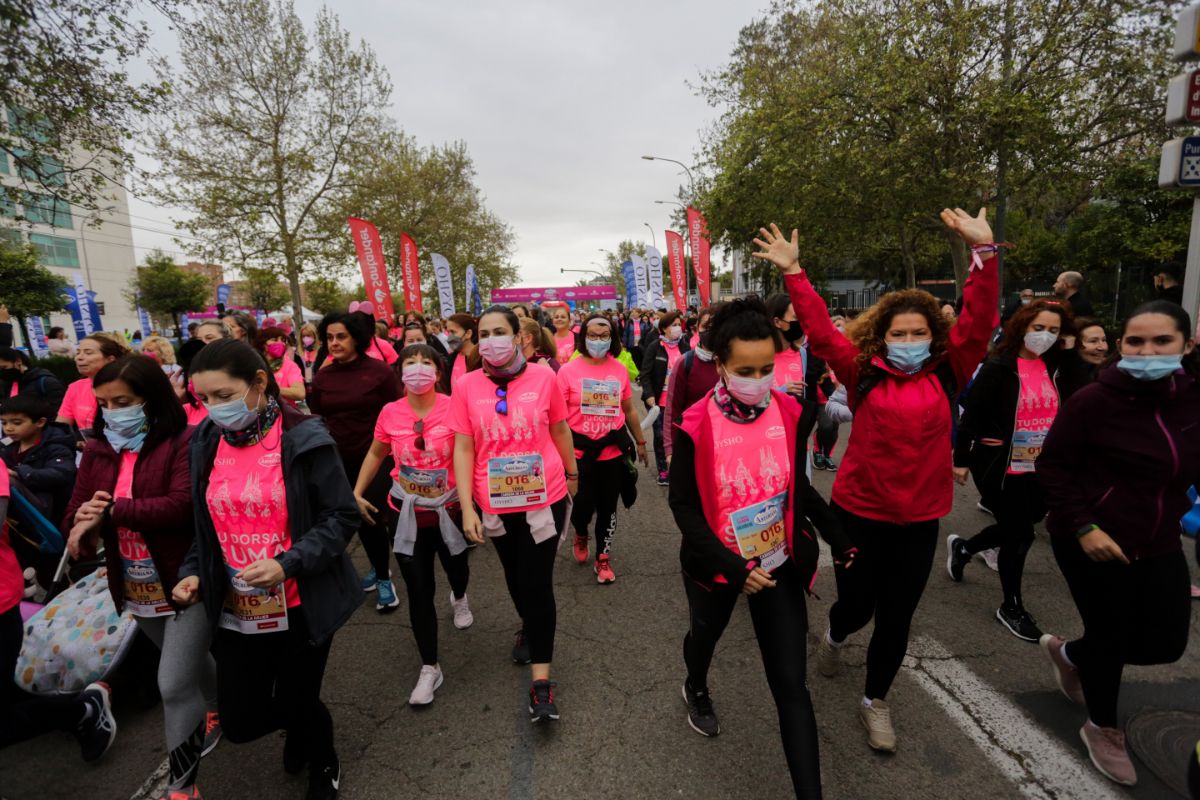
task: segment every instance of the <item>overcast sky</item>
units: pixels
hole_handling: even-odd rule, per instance
[[[466,0],[387,3],[345,0],[332,6],[353,37],[366,39],[389,71],[394,85],[391,112],[402,128],[425,145],[459,139],[467,142],[489,208],[514,229],[521,285],[570,285],[587,275],[559,275],[559,268],[589,269],[622,239],[650,239],[649,222],[660,250],[672,207],[652,202],[672,199],[687,177],[673,164],[641,160],[643,154],[665,156],[691,164],[703,130],[718,116],[690,87],[702,73],[725,65],[741,28],[759,14],[766,0],[731,0],[719,3],[672,0],[581,2]],[[163,229],[170,214],[131,197],[134,225]],[[134,229],[139,258],[152,246],[179,251],[168,235]],[[308,25],[321,3],[297,0],[297,10]],[[166,38],[155,43],[160,52],[174,52],[175,43]]]

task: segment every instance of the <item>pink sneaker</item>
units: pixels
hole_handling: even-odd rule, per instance
[[[601,584],[610,584],[614,582],[616,577],[611,565],[609,555],[601,555],[597,557],[594,568],[597,578],[597,582]]]
[[[1066,660],[1062,653],[1064,641],[1061,637],[1045,634],[1040,637],[1039,644],[1049,660],[1058,686],[1063,694],[1071,701],[1082,706],[1086,705],[1077,669]]]
[[[582,536],[577,534],[574,536],[573,549],[573,554],[574,558],[578,564],[586,564],[589,557],[589,540],[587,536]]]
[[[1096,727],[1090,720],[1080,730],[1081,738],[1087,748],[1091,761],[1100,772],[1116,783],[1133,787],[1137,782],[1137,774],[1127,751],[1124,732],[1117,728]]]

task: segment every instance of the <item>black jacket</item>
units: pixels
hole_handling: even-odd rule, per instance
[[[668,357],[665,346],[661,338],[656,337],[645,345],[642,362],[639,366],[639,381],[643,390],[643,402],[651,398],[658,402],[667,384],[668,370]],[[689,337],[683,336],[679,342],[679,349],[681,356],[690,351]]]
[[[42,400],[48,405],[51,420],[56,416],[65,394],[65,386],[54,374],[44,368],[36,367],[31,367],[21,374],[17,382],[19,389],[17,394],[32,395]],[[0,400],[8,398],[11,392],[11,382],[0,379]]]
[[[305,416],[282,404],[282,461],[292,546],[276,558],[288,578],[296,578],[312,642],[321,644],[336,632],[362,604],[363,595],[358,576],[345,549],[348,541],[358,528],[361,520],[334,442],[321,418]],[[195,540],[179,572],[179,578],[199,576],[201,597],[212,625],[218,622],[228,586],[228,575],[205,496],[221,433],[209,418],[198,426],[191,442],[190,462],[196,530]]]
[[[953,462],[955,467],[967,467],[971,465],[971,451],[981,439],[994,439],[1003,443],[1005,452],[1010,450],[1020,392],[1020,385],[1016,359],[1016,355],[987,360],[973,381],[963,403],[965,410],[959,423]],[[1060,410],[1070,396],[1090,382],[1092,372],[1089,364],[1082,360],[1075,349],[1066,350],[1055,348],[1041,357],[1058,391]]]
[[[51,422],[44,430],[41,441],[25,453],[19,464],[16,459],[19,447],[18,442],[13,442],[0,450],[5,466],[15,471],[18,478],[26,488],[48,512],[49,518],[57,522],[68,502],[75,482],[76,472],[74,438],[65,427]]]

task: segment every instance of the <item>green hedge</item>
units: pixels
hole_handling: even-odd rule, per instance
[[[66,385],[77,380],[81,377],[76,368],[74,359],[64,356],[50,356],[42,359],[31,359],[32,366],[40,367],[48,370]]]

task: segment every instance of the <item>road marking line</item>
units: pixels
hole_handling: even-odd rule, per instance
[[[911,643],[910,673],[994,765],[1017,786],[1023,797],[1039,800],[1122,800],[1128,797],[1095,771],[1091,763],[1058,739],[1044,732],[1034,720],[974,673],[937,641],[928,637],[914,637]]]

